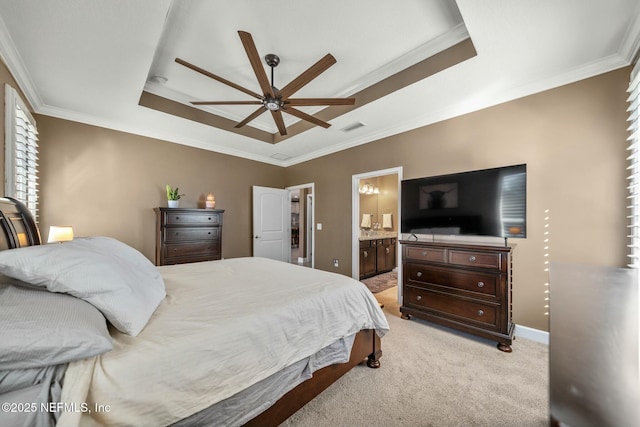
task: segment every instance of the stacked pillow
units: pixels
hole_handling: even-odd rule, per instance
[[[0,347],[0,366],[3,370],[37,368],[60,364],[94,356],[113,349],[112,341],[109,335],[105,318],[97,309],[87,302],[71,296],[28,287],[4,277],[0,286],[0,335],[2,343]]]
[[[45,366],[100,354],[111,349],[111,342],[104,318],[120,331],[133,336],[138,335],[166,294],[163,280],[155,266],[138,251],[123,243],[108,237],[86,237],[63,243],[43,245],[0,251],[0,273],[14,279],[4,283],[0,293],[0,367]]]

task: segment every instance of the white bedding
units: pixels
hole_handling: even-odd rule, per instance
[[[216,261],[159,267],[165,282],[167,296],[158,308],[143,331],[135,338],[112,329],[114,350],[94,358],[71,363],[65,376],[62,398],[64,402],[85,405],[91,412],[64,411],[58,426],[87,425],[166,425],[188,416],[232,395],[284,368],[315,353],[335,341],[363,329],[375,329],[380,337],[388,331],[388,324],[374,297],[363,284],[345,276],[261,258],[238,258]],[[109,412],[95,412],[96,405],[109,405]]]

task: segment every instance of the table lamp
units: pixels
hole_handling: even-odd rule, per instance
[[[59,242],[59,243],[73,240],[73,230],[72,226],[50,226],[49,231],[48,239],[47,243]]]

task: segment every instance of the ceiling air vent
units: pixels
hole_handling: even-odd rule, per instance
[[[361,122],[356,122],[341,129],[341,131],[345,132],[349,132],[362,127],[366,125],[365,124]]]
[[[282,161],[287,160],[291,158],[290,156],[281,153],[277,153],[272,155],[269,157]]]

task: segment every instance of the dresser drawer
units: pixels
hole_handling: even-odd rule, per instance
[[[497,329],[498,309],[499,305],[486,304],[449,295],[417,288],[410,286],[405,286],[404,305],[420,308],[462,321],[472,322]]]
[[[200,242],[202,243],[178,244],[168,244],[164,246],[164,256],[167,261],[171,258],[190,257],[196,256],[199,258],[212,258],[219,255],[220,250],[218,246],[217,242]]]
[[[218,238],[220,231],[219,227],[174,227],[176,228],[167,227],[165,230],[165,243],[171,243],[198,240],[209,240]]]
[[[454,264],[466,266],[470,266],[496,269],[501,270],[501,257],[499,253],[466,251],[456,250],[448,250],[448,261],[450,264]]]
[[[443,263],[445,260],[445,250],[436,248],[424,248],[407,246],[405,249],[405,258],[408,260],[426,261],[439,262]]]
[[[203,212],[165,212],[165,219],[164,223],[167,225],[197,225],[206,226],[208,223],[212,226],[220,225],[221,221],[221,217],[219,213],[202,211]]]
[[[418,286],[425,285],[442,288],[448,291],[459,291],[473,293],[475,297],[479,295],[491,297],[498,299],[501,279],[500,274],[495,274],[444,268],[418,264],[407,263],[405,266],[405,272],[408,283]]]

